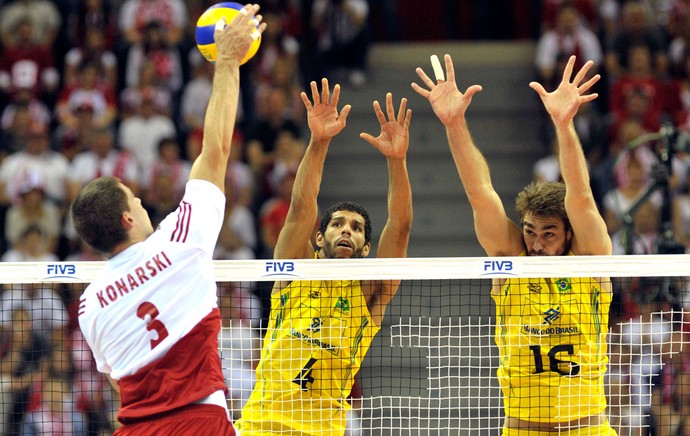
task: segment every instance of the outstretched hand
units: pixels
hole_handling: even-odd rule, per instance
[[[443,80],[439,78],[436,83],[426,74],[422,68],[417,67],[415,71],[428,89],[425,88],[413,82],[411,86],[416,92],[429,101],[434,112],[444,125],[448,126],[460,120],[464,119],[465,113],[474,95],[483,89],[478,85],[473,85],[467,88],[464,94],[459,91],[455,81],[455,76],[453,64],[450,55],[446,54],[444,58],[446,70],[446,79]]]
[[[593,64],[591,60],[586,62],[571,81],[576,57],[571,55],[564,70],[562,80],[557,89],[552,92],[548,93],[541,84],[532,81],[529,86],[538,93],[547,111],[555,123],[560,124],[566,124],[572,121],[582,104],[593,100],[599,97],[597,93],[586,94],[591,88],[601,77],[598,73],[582,84]]]
[[[266,28],[267,24],[262,21],[262,16],[257,14],[259,8],[259,4],[246,4],[230,23],[224,23],[224,19],[216,25],[214,32],[214,38],[217,48],[217,61],[223,59],[239,62],[244,58],[252,43]]]
[[[412,113],[411,109],[406,109],[407,99],[403,98],[401,101],[397,116],[397,118],[395,113],[391,93],[387,93],[386,98],[386,109],[388,120],[382,110],[378,101],[373,101],[373,107],[381,128],[381,131],[377,137],[367,133],[361,133],[360,137],[372,145],[388,158],[401,159],[405,157],[409,143],[409,127]]]
[[[327,78],[323,78],[321,82],[322,88],[320,95],[315,81],[310,82],[313,104],[304,91],[300,94],[307,111],[307,118],[313,141],[329,140],[338,134],[345,127],[347,117],[352,106],[346,104],[338,114],[337,106],[340,93],[340,85],[336,84],[334,87],[332,97],[331,95]]]

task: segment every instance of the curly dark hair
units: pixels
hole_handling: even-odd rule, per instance
[[[320,223],[319,230],[322,234],[324,234],[328,225],[332,218],[332,216],[335,212],[344,210],[357,213],[363,217],[365,221],[365,243],[369,243],[371,239],[371,235],[372,231],[371,222],[369,215],[365,208],[355,202],[349,201],[343,201],[335,204],[323,213]]]

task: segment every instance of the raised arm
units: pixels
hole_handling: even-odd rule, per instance
[[[275,259],[312,258],[314,250],[311,244],[311,237],[318,214],[317,198],[320,190],[324,164],[329,145],[332,139],[336,135],[345,127],[347,116],[350,110],[350,105],[345,105],[339,113],[337,108],[340,92],[340,86],[336,84],[331,97],[328,80],[323,78],[320,95],[316,82],[311,82],[312,103],[303,91],[301,96],[306,108],[308,124],[311,132],[311,138],[303,158],[298,168],[293,187],[290,206],[285,223],[278,238],[274,252]]]
[[[388,217],[380,238],[378,246],[377,257],[387,258],[398,257],[406,257],[413,215],[411,189],[406,164],[406,155],[409,143],[409,127],[412,113],[411,109],[406,109],[407,100],[403,97],[396,117],[391,94],[386,94],[386,106],[387,120],[377,100],[373,102],[373,107],[381,128],[380,134],[376,138],[367,133],[361,133],[360,137],[367,141],[382,153],[387,158],[388,174]]]
[[[501,200],[492,185],[489,168],[485,159],[473,141],[466,123],[465,114],[474,95],[483,89],[478,85],[469,86],[464,94],[458,90],[455,79],[454,67],[450,55],[444,55],[446,71],[446,80],[439,78],[435,84],[420,67],[415,70],[427,89],[413,82],[412,87],[416,92],[429,101],[435,113],[445,127],[453,159],[473,211],[475,230],[479,241],[488,256],[517,255],[525,248],[519,228],[508,218]]]
[[[589,60],[572,78],[575,56],[571,56],[565,68],[562,80],[557,89],[549,93],[539,83],[533,82],[529,84],[539,95],[555,126],[556,136],[559,146],[559,160],[562,177],[566,187],[565,207],[573,232],[571,248],[574,254],[589,255],[607,255],[612,253],[612,246],[605,222],[598,210],[591,189],[587,165],[580,141],[575,130],[573,120],[581,105],[595,99],[599,94],[589,92],[591,88],[600,78],[598,74],[585,81],[593,62]]]
[[[190,179],[201,179],[209,181],[224,190],[224,181],[236,117],[239,91],[239,74],[240,62],[246,53],[257,33],[252,30],[255,23],[260,22],[261,16],[256,14],[260,7],[255,4],[247,4],[234,19],[223,28],[222,24],[217,26],[214,35],[217,47],[217,55],[212,90],[205,117],[202,149],[200,154],[193,164],[190,174]],[[262,32],[266,28],[266,23],[259,23],[258,32]]]

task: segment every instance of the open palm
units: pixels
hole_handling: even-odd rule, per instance
[[[437,80],[437,84],[420,68],[416,69],[417,74],[428,89],[424,88],[416,83],[412,83],[412,88],[419,94],[429,101],[434,112],[444,125],[448,125],[464,118],[467,109],[475,93],[482,90],[481,86],[477,85],[470,86],[464,93],[460,92],[457,86],[455,79],[454,69],[450,55],[444,55],[447,80]]]
[[[530,83],[530,87],[538,93],[542,101],[547,112],[556,123],[565,124],[573,120],[579,109],[582,104],[594,100],[599,95],[595,93],[586,94],[591,88],[600,78],[598,74],[583,83],[582,83],[593,64],[592,60],[585,63],[572,80],[571,79],[575,62],[575,56],[571,56],[564,70],[563,77],[557,89],[550,93],[545,90],[542,85],[536,82]]]
[[[327,78],[323,78],[321,94],[319,91],[316,82],[311,81],[311,88],[313,104],[304,91],[300,94],[307,110],[307,117],[308,125],[314,140],[330,139],[337,135],[346,125],[347,116],[350,110],[350,105],[346,105],[339,113],[337,107],[340,91],[340,86],[336,84],[333,90],[333,94],[331,97]]]
[[[398,111],[397,118],[394,110],[391,93],[387,93],[386,98],[386,109],[388,120],[382,110],[378,101],[374,101],[373,106],[381,128],[379,135],[375,137],[367,133],[361,133],[360,137],[370,143],[386,157],[400,159],[405,156],[409,145],[409,128],[412,111],[409,109],[406,110],[407,100],[403,97]]]

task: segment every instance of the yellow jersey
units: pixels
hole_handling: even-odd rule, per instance
[[[294,281],[280,292],[272,296],[270,320],[264,341],[261,360],[257,368],[257,382],[237,424],[242,436],[277,434],[333,435],[345,433],[346,413],[350,406],[346,400],[350,393],[354,379],[363,359],[380,327],[374,324],[366,304],[359,281]]]
[[[606,404],[603,380],[608,361],[606,339],[611,292],[605,289],[593,278],[510,278],[492,296],[496,304],[496,323],[495,340],[498,347],[500,360],[497,375],[502,391],[506,416],[534,422],[564,422],[604,412]]]

